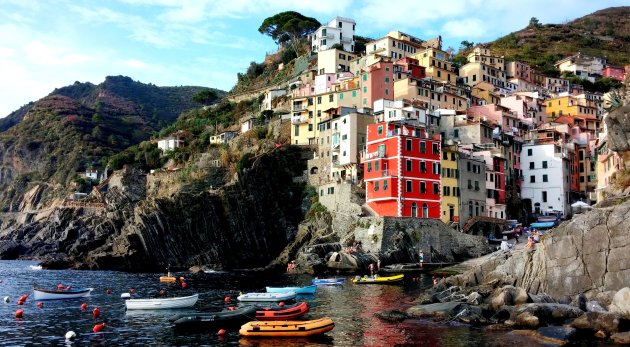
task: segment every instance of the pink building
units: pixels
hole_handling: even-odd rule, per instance
[[[529,128],[538,124],[542,124],[547,121],[546,108],[546,104],[540,99],[524,95],[513,95],[501,98],[501,106],[509,108],[512,112],[516,113],[517,119],[518,119]]]
[[[380,61],[365,68],[361,74],[360,83],[361,98],[363,107],[373,108],[374,101],[381,99],[390,100],[394,100],[393,63],[388,61]]]
[[[509,79],[512,78],[521,79],[528,82],[531,82],[531,67],[527,64],[517,61],[513,61],[505,64],[507,78]]]
[[[602,76],[604,77],[608,77],[621,81],[625,80],[624,79],[625,72],[624,68],[615,66],[606,66],[602,71]]]
[[[327,73],[315,76],[315,85],[314,90],[315,94],[319,94],[329,92],[333,90],[333,85],[337,84],[340,78],[352,78],[353,74],[349,72],[344,72],[340,73]]]

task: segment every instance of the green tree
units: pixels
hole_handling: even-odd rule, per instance
[[[202,90],[192,97],[192,100],[205,106],[209,105],[213,102],[218,98],[217,93],[213,90],[207,88]]]
[[[536,17],[532,17],[529,22],[529,23],[528,27],[533,28],[538,28],[542,27],[541,23],[540,22]]]
[[[293,47],[294,51],[298,53],[298,46],[299,40],[315,31],[320,25],[319,21],[311,17],[307,17],[295,11],[285,11],[265,19],[259,28],[258,31],[271,37],[277,44],[282,45],[288,44]]]
[[[470,49],[474,46],[474,42],[466,40],[465,40],[461,42],[460,50],[466,50]]]

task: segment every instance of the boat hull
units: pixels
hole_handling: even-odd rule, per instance
[[[80,298],[90,296],[90,295],[94,288],[76,288],[78,289],[64,290],[54,290],[34,289],[33,291],[34,295],[33,296],[34,300],[58,300]]]
[[[279,308],[281,307],[273,308],[265,308],[256,310],[255,318],[262,321],[279,320],[287,320],[294,319],[303,315],[309,312],[309,306],[307,302],[303,302],[289,307]]]
[[[171,298],[143,299],[130,299],[125,301],[125,303],[127,310],[147,310],[170,309],[174,309],[189,308],[195,305],[198,299],[198,293],[191,296]]]
[[[345,278],[330,278],[328,279],[316,279],[312,280],[312,284],[315,285],[339,285],[344,283],[345,282]]]
[[[283,292],[281,293],[250,293],[241,295],[237,297],[238,300],[244,302],[275,302],[289,300],[293,299],[298,295],[294,292]]]
[[[178,280],[174,277],[165,276],[161,276],[160,278],[160,282],[165,283],[173,283],[177,281]]]
[[[269,293],[277,293],[290,292],[294,292],[299,295],[300,294],[315,294],[317,290],[317,289],[316,285],[309,285],[311,286],[299,287],[266,287],[266,291]]]
[[[180,329],[201,329],[222,328],[232,326],[239,326],[247,322],[252,320],[256,313],[256,307],[251,306],[231,311],[211,312],[188,315],[183,315],[175,316],[170,319],[173,323],[175,328]]]
[[[377,278],[367,277],[357,278],[353,279],[353,283],[360,284],[384,284],[399,283],[404,280],[404,276],[402,273],[401,275],[389,276],[385,277],[383,276],[375,277]]]
[[[334,322],[329,318],[322,318],[322,319],[307,321],[266,321],[262,322],[256,321],[244,324],[239,331],[242,336],[253,337],[306,337],[326,333],[334,328]]]

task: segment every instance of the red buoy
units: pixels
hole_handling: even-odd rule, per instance
[[[20,319],[24,317],[23,316],[24,310],[22,309],[18,309],[15,313],[15,318],[16,318]]]
[[[284,302],[279,302],[278,306],[281,307],[285,306],[284,305]]]
[[[165,290],[160,290],[159,294],[162,296],[165,295],[166,291],[165,293]]]
[[[130,289],[129,293],[131,294],[135,294],[136,290],[135,292],[135,289]]]
[[[92,328],[93,332],[98,332],[102,331],[105,326],[105,323],[100,323],[102,324],[97,324]]]
[[[181,283],[182,288],[186,288],[187,286],[188,285],[184,282]]]
[[[224,329],[220,329],[217,333],[217,335],[222,336],[224,336],[226,334],[226,330]]]
[[[20,301],[25,302],[27,299],[28,295],[23,295],[17,300]]]
[[[100,314],[101,313],[99,309],[98,308],[94,308],[93,313],[93,318],[96,319]]]
[[[87,305],[86,303],[82,303],[80,308],[81,308],[82,311],[85,311],[87,309]]]
[[[43,302],[38,302],[37,305],[37,307],[42,308],[43,306]]]
[[[57,289],[59,290],[64,289],[64,285],[62,284],[58,284]]]
[[[234,309],[234,307],[233,306],[229,306],[227,309],[229,310],[227,311],[233,311]]]
[[[109,295],[112,293],[110,289],[106,289],[106,294]]]
[[[227,296],[224,298],[225,303],[229,303],[230,302],[230,298],[231,297]]]
[[[17,303],[17,305],[23,305],[24,303],[24,301],[18,300]]]

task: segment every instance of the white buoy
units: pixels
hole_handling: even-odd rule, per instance
[[[4,303],[9,303],[10,299],[9,301],[9,296],[5,296],[3,299]]]
[[[76,333],[73,331],[68,331],[65,335],[65,339],[68,340],[74,340],[76,337]]]
[[[129,293],[122,293],[121,296],[121,298],[130,298],[131,296],[131,294]]]

